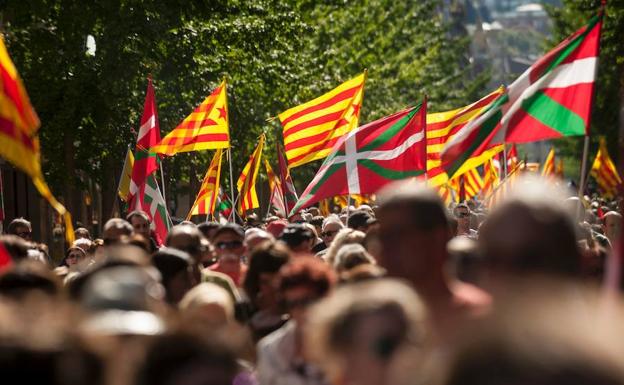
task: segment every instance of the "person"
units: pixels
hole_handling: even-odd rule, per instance
[[[477,231],[471,228],[471,219],[473,214],[469,206],[465,203],[461,203],[454,208],[453,213],[457,221],[457,236],[465,236],[473,239],[477,238]]]
[[[11,259],[12,262],[17,262],[28,258],[29,243],[22,238],[16,235],[2,235],[0,238],[0,243]]]
[[[452,332],[457,325],[480,315],[488,310],[491,300],[488,294],[474,286],[460,282],[447,276],[446,267],[449,260],[447,244],[451,237],[446,211],[440,198],[436,192],[420,182],[414,181],[400,181],[388,185],[382,189],[378,195],[378,217],[380,225],[379,234],[382,249],[379,260],[380,265],[386,269],[390,277],[402,278],[410,281],[425,301],[431,312],[432,322],[436,325],[439,337],[453,339]]]
[[[216,231],[220,226],[220,224],[216,222],[203,222],[199,224],[198,223],[197,227],[207,240],[211,241]]]
[[[3,272],[0,276],[0,296],[9,297],[21,302],[26,296],[34,294],[42,294],[53,298],[61,296],[62,290],[62,286],[59,279],[46,265],[32,261],[25,260],[12,266],[9,270]]]
[[[327,251],[323,257],[324,260],[331,265],[333,265],[336,256],[338,252],[344,245],[357,243],[363,245],[366,235],[366,234],[360,231],[345,227],[338,232],[335,237]]]
[[[247,271],[247,266],[243,264],[242,259],[246,251],[244,243],[245,234],[241,226],[232,223],[228,223],[220,227],[215,233],[213,240],[217,255],[217,263],[209,267],[209,270],[225,274],[230,277],[237,287],[241,286]]]
[[[375,260],[366,250],[361,244],[347,244],[340,248],[340,249],[336,255],[333,266],[337,273],[341,274],[358,266],[365,264],[376,264]]]
[[[152,257],[152,264],[159,270],[161,277],[161,281],[165,289],[166,295],[166,299],[168,303],[174,305],[178,304],[187,292],[198,283],[194,278],[192,266],[194,263],[189,254],[183,251],[173,248],[165,247],[156,252]]]
[[[284,326],[260,340],[257,346],[257,374],[260,385],[302,385],[326,384],[323,373],[315,365],[305,360],[304,350],[303,331],[305,327],[307,308],[315,302],[328,295],[334,286],[336,278],[330,267],[319,259],[310,257],[301,257],[293,259],[280,269],[278,286],[281,297],[281,302],[290,315],[290,319]]]
[[[616,245],[616,241],[620,238],[621,232],[622,215],[619,213],[614,211],[610,211],[605,213],[602,220],[603,220],[604,235],[607,237],[611,245],[614,246]]]
[[[255,247],[260,244],[266,241],[274,241],[275,239],[271,234],[266,231],[259,228],[250,228],[245,231],[244,245],[247,251],[251,251]]]
[[[165,242],[166,246],[172,248],[186,252],[191,258],[193,274],[196,282],[200,282],[201,278],[201,274],[203,267],[201,263],[205,253],[205,246],[202,242],[203,235],[201,233],[194,225],[181,224],[173,227],[168,234]]]
[[[138,234],[144,237],[149,244],[149,252],[151,253],[155,252],[159,248],[156,242],[153,238],[151,232],[151,221],[149,216],[144,211],[136,210],[131,212],[126,216],[126,220],[132,225],[135,234]]]
[[[356,230],[361,231],[365,233],[368,231],[369,226],[375,222],[375,218],[369,214],[369,212],[365,210],[356,210],[351,212],[347,219],[347,227]]]
[[[280,238],[279,239],[286,244],[293,254],[307,254],[311,252],[315,239],[314,234],[311,229],[304,224],[290,223],[284,230]]]
[[[31,224],[27,219],[21,218],[16,218],[11,221],[7,227],[7,234],[11,235],[15,235],[27,241],[32,241],[32,228]]]
[[[286,321],[278,301],[277,281],[279,269],[290,260],[289,249],[280,243],[272,241],[265,241],[254,249],[250,257],[249,267],[243,283],[243,288],[253,307],[249,325],[256,341],[281,327]]]
[[[104,245],[108,246],[113,245],[120,242],[124,238],[130,237],[134,232],[132,225],[125,220],[120,218],[110,218],[105,224],[103,230],[102,238],[104,242]]]
[[[180,301],[178,305],[183,317],[189,320],[189,322],[199,322],[203,326],[208,327],[214,330],[235,322],[235,304],[230,294],[223,288],[215,284],[207,282],[203,282],[189,290]]]
[[[77,270],[79,266],[85,262],[87,257],[85,250],[82,248],[77,246],[73,246],[68,248],[66,252],[64,260],[61,263],[61,265],[67,265],[71,272]]]
[[[331,244],[339,231],[345,227],[340,220],[336,215],[329,215],[323,222],[322,226],[321,237],[326,246],[330,248]]]
[[[92,239],[89,230],[83,227],[78,227],[74,232],[74,234],[76,239],[80,239],[82,238],[90,240]]]
[[[427,313],[424,303],[408,285],[397,280],[387,279],[377,279],[338,287],[332,295],[325,298],[310,308],[304,334],[307,356],[321,367],[332,384],[385,385],[394,385],[391,379],[393,364],[398,352],[409,350],[413,353],[427,349],[428,332]]]

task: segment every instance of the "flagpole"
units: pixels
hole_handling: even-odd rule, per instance
[[[161,182],[162,188],[162,194],[165,204],[166,209],[168,206],[166,196],[165,186],[164,177],[164,172],[162,162],[163,164],[163,159],[160,159],[159,165],[160,171]]]
[[[427,105],[428,99],[426,94],[425,94],[422,108],[426,109],[425,110],[423,115],[424,117],[424,122],[422,122],[424,138],[423,137],[424,143],[424,173],[425,185],[428,185],[428,167],[427,162],[428,158],[427,135],[427,124],[426,120],[427,110]]]
[[[513,174],[520,169],[523,164],[524,161],[519,161],[519,162],[516,167],[511,170],[510,170],[509,174],[506,175],[492,191],[483,201],[486,202],[490,200],[494,195]]]
[[[230,186],[231,192],[231,197],[235,197],[234,192],[233,173],[232,160],[231,151],[231,147],[228,147],[227,151],[228,155],[229,171]]]
[[[584,190],[587,171],[587,165],[589,146],[589,137],[587,134],[584,138],[584,145],[582,161],[580,181],[579,182],[579,186],[578,195],[582,199]]]
[[[506,177],[508,173],[507,164],[508,161],[507,156],[507,152],[506,143],[504,143],[503,146],[503,175]]]

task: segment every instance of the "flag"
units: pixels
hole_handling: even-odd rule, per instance
[[[590,20],[589,24],[581,28],[536,62],[529,69],[510,85],[482,115],[465,126],[444,148],[442,156],[446,171],[451,175],[455,174],[467,159],[476,154],[505,142],[522,143],[562,137],[588,134],[590,116],[598,55],[599,42],[602,19],[602,13]]]
[[[45,181],[41,168],[38,132],[40,122],[30,101],[24,86],[4,44],[4,40],[0,36],[0,156],[28,175],[39,192],[59,214],[64,219],[66,235],[66,240],[71,244],[74,239],[73,225],[70,214],[62,204],[56,200]]]
[[[255,184],[260,166],[265,138],[264,133],[260,137],[258,145],[250,157],[237,181],[237,187],[239,194],[238,203],[237,205],[240,215],[243,216],[247,210],[258,208],[259,204]]]
[[[166,204],[155,178],[155,173],[153,173],[148,176],[145,183],[141,187],[136,197],[133,201],[136,204],[129,210],[139,210],[144,212],[150,217],[151,223],[151,229],[154,230],[161,240],[165,240],[168,233],[172,226],[172,223],[166,207]]]
[[[491,194],[500,182],[499,171],[495,165],[495,161],[493,157],[484,163],[483,193],[484,198]]]
[[[131,150],[130,146],[128,146],[124,163],[122,171],[118,185],[118,195],[121,200],[128,203],[130,196],[130,187],[134,162],[134,156]]]
[[[325,217],[329,216],[331,214],[330,205],[330,200],[328,199],[324,199],[319,202],[319,209],[322,216]]]
[[[285,150],[290,169],[328,156],[338,139],[358,126],[359,116],[363,98],[364,85],[367,77],[366,71],[358,76],[343,83],[329,92],[317,98],[283,112],[278,115],[282,125]]]
[[[217,197],[219,192],[222,156],[223,150],[218,148],[209,166],[200,188],[200,190],[188,214],[186,219],[189,220],[191,216],[203,214],[208,215],[214,213],[216,206]]]
[[[280,217],[285,218],[287,214],[287,210],[285,206],[285,203],[283,191],[283,187],[281,184],[280,180],[274,172],[269,163],[268,160],[264,159],[265,166],[270,189],[270,199],[271,205],[276,211],[276,212]]]
[[[0,169],[0,221],[1,223],[5,218],[4,205],[3,192],[3,188],[2,173]],[[0,231],[1,229],[2,231],[2,227],[0,222]]]
[[[519,160],[517,148],[515,142],[510,148],[507,154],[507,164],[508,170],[515,168],[515,167],[518,163],[518,158]]]
[[[227,148],[230,146],[228,122],[229,123],[227,102],[226,81],[224,80],[199,106],[157,144],[152,147],[152,151],[161,154],[171,156],[181,152],[197,151],[201,150]]]
[[[599,141],[599,148],[592,166],[590,174],[596,181],[601,192],[605,197],[610,198],[615,197],[618,191],[618,189],[622,184],[622,180],[608,152],[606,142],[604,137],[601,137]]]
[[[503,88],[501,87],[476,102],[464,107],[449,111],[436,113],[427,114],[427,182],[430,186],[437,187],[446,184],[449,180],[445,170],[442,166],[441,153],[446,143],[461,129],[470,121],[477,118],[496,98],[502,94]],[[472,168],[479,166],[498,152],[502,150],[502,146],[486,151],[481,154],[477,154],[469,160],[463,170],[466,171]]]
[[[477,168],[473,168],[460,175],[453,178],[449,183],[455,191],[459,191],[459,202],[475,198],[482,190],[484,186],[484,182],[482,178],[479,173]]]
[[[564,172],[564,168],[563,159],[559,159],[557,163],[556,171],[556,175],[561,179],[564,179],[565,177]]]
[[[150,148],[156,144],[160,137],[160,133],[154,91],[151,79],[148,79],[148,84],[140,126],[134,155],[128,200],[128,207],[130,211],[139,210],[143,211],[150,217],[151,227],[162,240],[166,239],[167,234],[172,225],[167,209],[166,203],[156,181],[156,171],[158,167],[158,157]]]
[[[541,175],[544,176],[552,176],[556,175],[555,168],[555,152],[554,147],[551,147],[551,149],[548,154],[544,162]]]
[[[216,210],[218,213],[226,218],[229,218],[232,211],[232,204],[229,198],[226,193],[224,193],[222,188],[219,188],[219,194],[216,207]]]
[[[424,103],[372,122],[360,127],[341,138],[323,164],[291,212],[294,213],[323,199],[340,195],[359,194],[372,194],[390,181],[423,175],[426,167],[425,160],[426,149],[425,145],[426,107]]]
[[[282,151],[278,143],[276,143],[276,149],[278,157],[279,176],[284,196],[285,205],[287,209],[286,213],[290,212],[295,205],[298,199],[298,197],[290,172],[288,168],[286,160]]]

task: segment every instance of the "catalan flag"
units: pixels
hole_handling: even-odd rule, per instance
[[[476,118],[493,103],[496,98],[505,90],[501,87],[478,101],[467,106],[450,111],[427,114],[427,132],[426,136],[427,148],[427,178],[428,184],[434,187],[441,186],[448,182],[449,178],[442,166],[441,153],[446,143],[450,141],[460,129],[472,120]],[[498,146],[470,158],[462,168],[455,174],[458,175],[480,165],[497,153],[503,150],[503,146]]]
[[[270,189],[270,201],[272,206],[280,217],[285,218],[288,212],[285,205],[283,186],[282,185],[279,177],[275,173],[269,163],[268,160],[264,159],[265,166]]]
[[[278,115],[283,127],[283,133],[286,156],[288,160],[289,168],[297,167],[312,161],[325,158],[331,151],[332,147],[341,136],[357,127],[362,103],[366,71],[358,76],[343,83],[329,92],[317,98],[283,112]]]
[[[498,170],[496,166],[493,157],[484,163],[484,176],[483,195],[486,196],[491,194],[500,182],[500,178]]]
[[[171,156],[181,152],[198,151],[202,150],[226,148],[230,146],[228,122],[229,123],[227,102],[226,81],[224,80],[199,106],[176,127],[151,149],[152,152]]]
[[[474,198],[481,192],[484,186],[484,182],[478,171],[479,170],[475,167],[456,177],[451,180],[451,186],[454,186],[456,191],[462,191],[463,189],[464,194],[460,194],[460,200],[466,200]]]
[[[17,71],[9,55],[2,38],[0,40],[0,155],[28,175],[39,192],[64,219],[67,242],[72,243],[74,239],[73,227],[70,214],[66,209],[52,194],[44,179],[40,162],[40,149],[38,135],[38,130],[40,122],[31,104],[28,96]]]
[[[237,186],[239,195],[237,207],[240,215],[244,215],[246,211],[259,207],[259,204],[255,184],[260,166],[265,138],[264,133],[260,137],[259,143],[249,159],[237,181]]]
[[[622,180],[608,152],[605,139],[602,136],[599,141],[599,148],[591,170],[591,174],[595,179],[598,185],[599,189],[605,197],[614,197],[617,193],[618,189],[622,184]]]
[[[555,152],[554,147],[552,147],[547,156],[544,162],[541,175],[550,177],[556,175],[555,170]]]
[[[216,203],[219,192],[222,156],[223,150],[218,148],[209,166],[195,201],[192,206],[188,214],[186,219],[189,220],[191,216],[203,214],[208,215],[213,214],[216,207]]]
[[[126,155],[123,167],[118,186],[118,194],[120,199],[125,202],[128,202],[130,197],[130,187],[132,174],[133,170],[134,160],[134,156],[129,145]]]

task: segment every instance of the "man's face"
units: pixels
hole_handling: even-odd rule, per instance
[[[464,207],[459,207],[455,209],[455,216],[458,222],[458,227],[463,228],[469,227],[470,221],[470,211],[468,208]]]
[[[16,226],[15,231],[16,235],[25,240],[30,241],[32,240],[32,231],[30,227],[28,226]]]
[[[149,222],[145,220],[142,216],[136,215],[131,218],[131,219],[130,223],[134,229],[135,233],[142,235],[148,239],[149,241],[150,235],[150,226]]]
[[[332,243],[336,235],[342,228],[339,224],[330,222],[326,224],[321,233],[321,237],[325,244],[328,246]]]
[[[613,215],[608,215],[610,216],[606,216],[605,221],[604,228],[605,234],[610,241],[612,242],[618,238],[620,233],[621,223],[621,218],[617,216]]]
[[[241,258],[245,252],[245,248],[243,242],[243,238],[231,231],[227,231],[219,234],[214,238],[214,243],[220,264],[222,262],[239,263]]]

